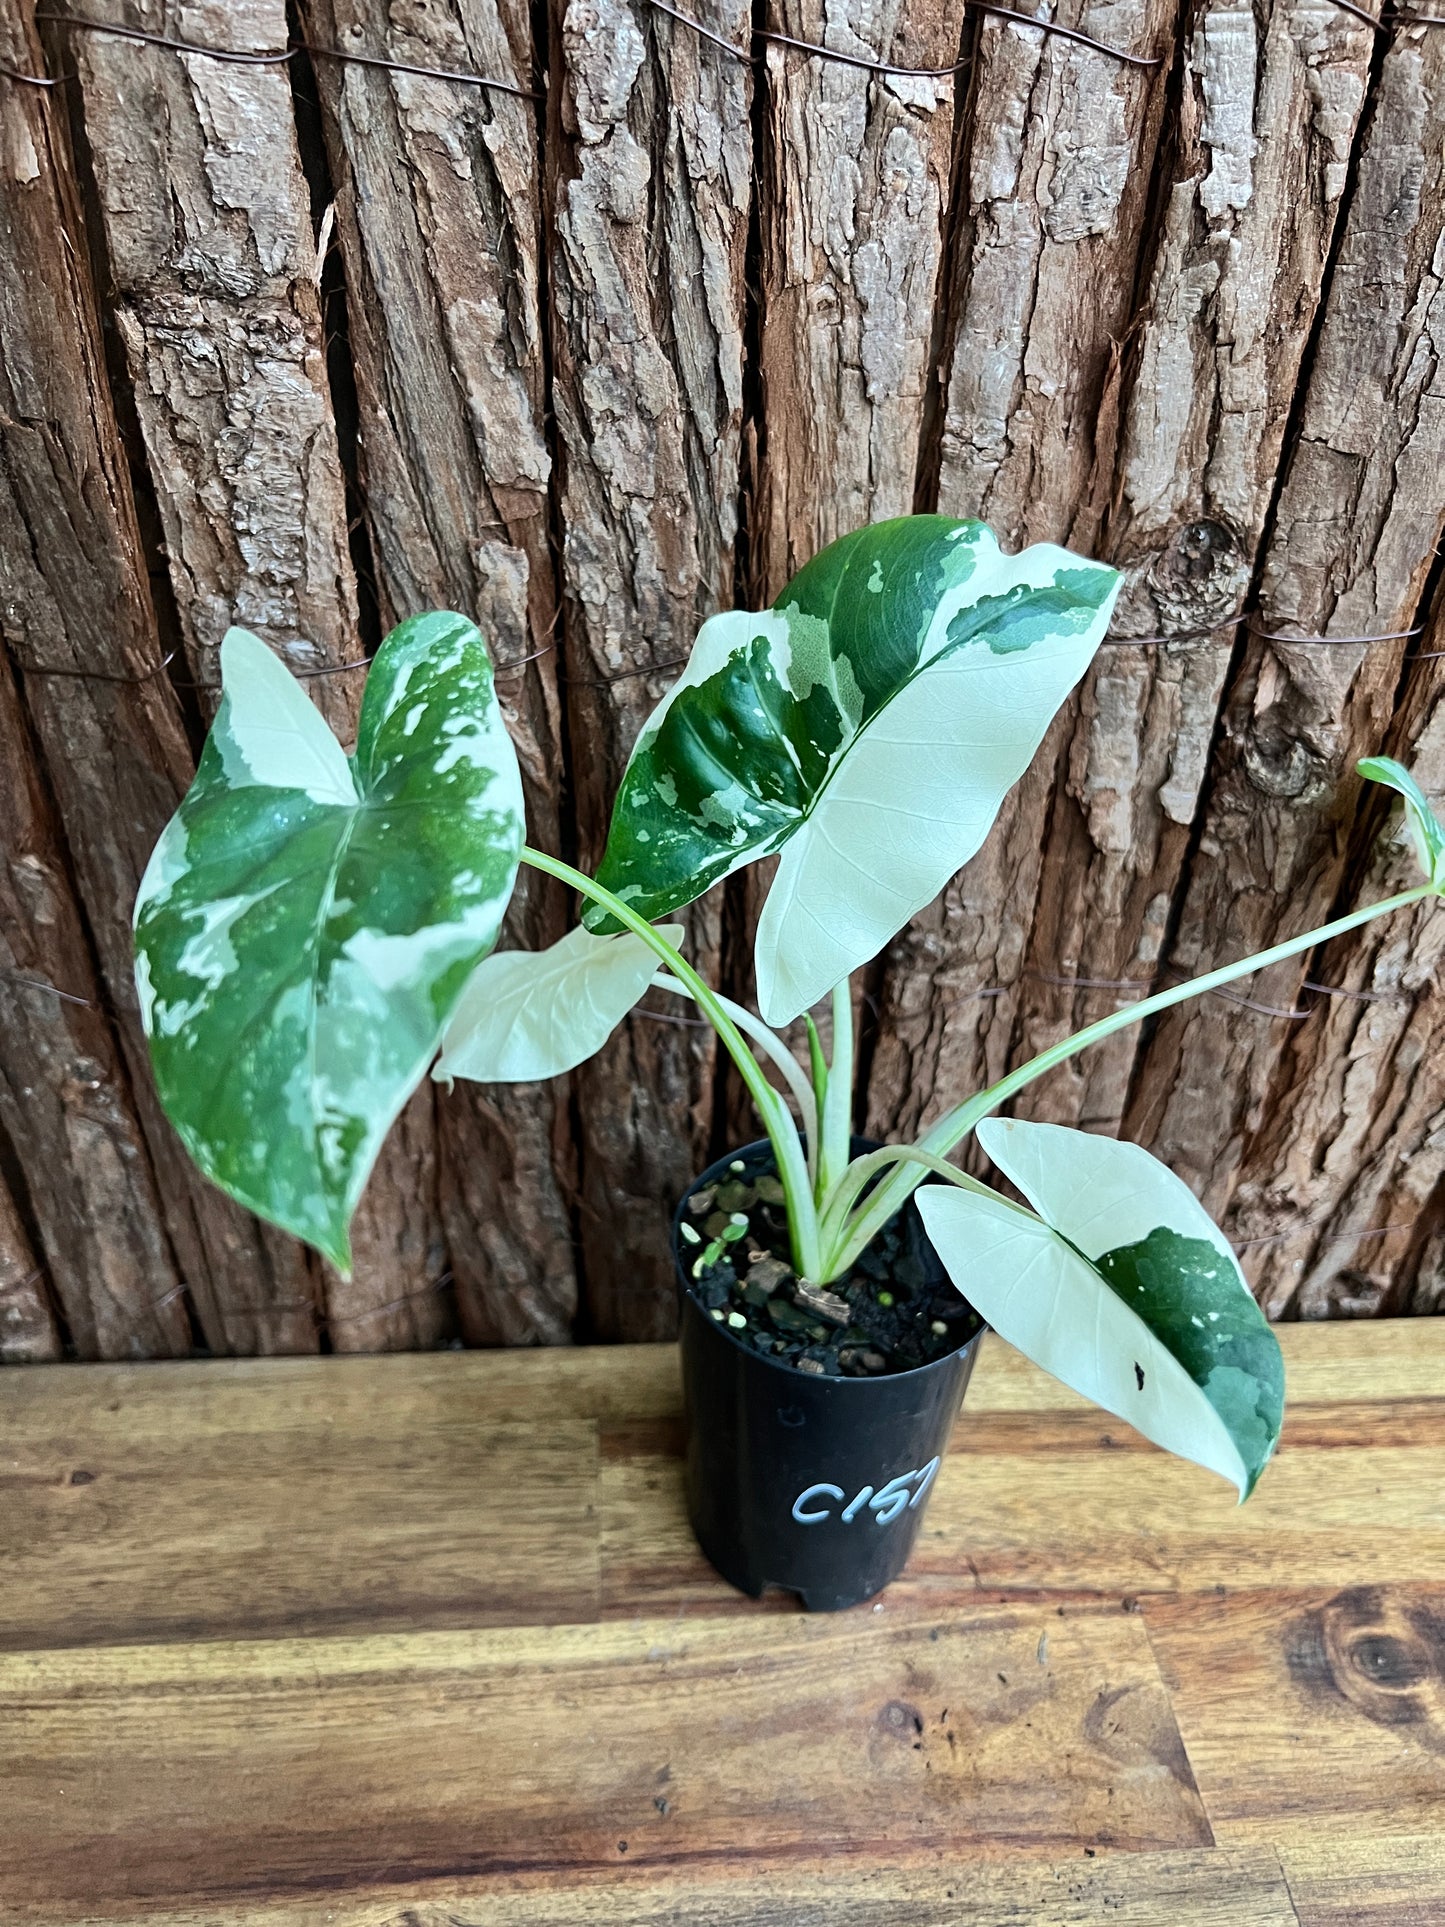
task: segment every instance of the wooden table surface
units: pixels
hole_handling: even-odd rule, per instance
[[[174,1927],[746,1927],[1079,1927],[1445,1927],[1445,1320],[1284,1328],[1292,1404],[1281,1455],[1244,1509],[1218,1480],[1170,1461],[988,1340],[907,1577],[871,1606],[820,1618],[731,1593],[693,1549],[680,1503],[678,1375],[671,1348],[21,1369],[0,1374],[0,1920],[73,1927],[144,1920]]]

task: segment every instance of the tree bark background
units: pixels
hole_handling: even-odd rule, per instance
[[[191,1171],[153,1097],[129,969],[129,903],[153,840],[190,777],[229,624],[251,626],[300,671],[343,740],[355,726],[363,660],[391,624],[425,607],[461,608],[487,632],[523,770],[531,841],[593,866],[629,747],[708,613],[771,598],[818,546],[866,520],[927,508],[988,519],[1007,548],[1050,539],[1108,557],[1127,575],[1113,634],[978,856],[865,974],[862,1124],[894,1134],[1172,971],[1195,972],[1399,885],[1407,869],[1353,761],[1385,749],[1445,794],[1445,621],[1435,558],[1445,523],[1445,32],[1401,22],[1382,35],[1328,0],[1059,0],[1048,16],[1103,48],[981,14],[962,0],[690,0],[697,29],[643,0],[111,0],[93,19],[239,53],[311,45],[288,61],[236,62],[34,19],[33,0],[0,0],[0,66],[76,77],[55,90],[0,82],[0,1360],[662,1337],[675,1316],[664,1229],[672,1196],[747,1125],[705,1029],[651,997],[590,1066],[550,1087],[420,1091],[388,1145],[360,1215],[352,1282],[234,1210]],[[1437,1309],[1445,1300],[1445,929],[1425,909],[1119,1038],[1028,1092],[1024,1113],[1133,1137],[1163,1155],[1224,1220],[1273,1316]],[[689,956],[743,990],[764,878],[750,874],[686,912]],[[505,942],[544,946],[576,910],[533,878],[517,897]]]

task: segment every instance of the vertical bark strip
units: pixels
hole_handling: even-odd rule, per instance
[[[4,866],[0,873],[0,1126],[18,1161],[49,1271],[80,1358],[182,1356],[191,1349],[187,1317],[146,1149],[115,1042],[102,1010],[87,945],[56,832],[28,752],[20,706],[8,667],[0,661],[0,821],[4,826]]]
[[[1445,44],[1416,29],[1401,35],[1385,58],[1306,394],[1261,579],[1265,625],[1285,635],[1385,636],[1410,627],[1445,520],[1439,477],[1445,456],[1445,381],[1440,372],[1445,323],[1440,284],[1440,237],[1445,208]],[[1361,787],[1352,765],[1384,742],[1394,708],[1405,641],[1323,648],[1255,640],[1229,696],[1202,828],[1170,961],[1190,974],[1324,920],[1344,880]],[[1260,1015],[1194,1006],[1169,1014],[1142,1061],[1129,1122],[1220,1212],[1235,1192],[1248,1138],[1265,1124],[1269,1093],[1292,1026]],[[1292,1008],[1309,963],[1299,959],[1255,980],[1250,994],[1267,1005]]]
[[[1194,16],[1144,305],[1126,370],[1117,459],[1098,490],[1108,503],[1102,548],[1127,576],[1114,626],[1115,635],[1188,637],[1171,647],[1107,648],[1084,686],[1061,773],[1039,893],[1017,1051],[1030,1056],[1112,1007],[1116,982],[1148,984],[1155,972],[1206,774],[1230,653],[1231,627],[1206,633],[1245,602],[1273,496],[1285,429],[1318,305],[1365,90],[1374,36],[1360,21],[1334,7],[1279,4],[1263,15],[1229,0],[1201,6]],[[1116,1132],[1124,1112],[1139,1036],[1126,1030],[1029,1094],[1022,1114]],[[1235,1007],[1215,1001],[1203,1020],[1218,1027]],[[1075,990],[1046,978],[1084,977],[1106,988]]]
[[[116,310],[165,535],[171,583],[193,678],[214,686],[223,632],[235,621],[256,631],[297,671],[354,662],[360,649],[343,480],[326,377],[316,246],[298,152],[288,69],[219,61],[97,34],[71,33]],[[326,1305],[345,1343],[373,1346],[414,1336],[413,1309],[435,1302],[430,1289],[445,1268],[429,1093],[421,1093],[384,1151],[355,1223],[353,1280],[326,1273]],[[126,0],[115,16],[125,24],[237,50],[280,47],[288,36],[283,0]],[[344,739],[353,735],[363,677],[355,673],[320,678],[312,685],[318,705]],[[387,1309],[407,1306],[393,1325]]]
[[[0,1365],[54,1361],[62,1355],[61,1339],[46,1295],[43,1276],[16,1206],[4,1184],[0,1180]]]
[[[1162,117],[1175,0],[1126,0],[1124,5],[1071,0],[1053,18],[1131,54],[1162,57],[1155,69],[1133,68],[1085,46],[988,19],[979,34],[960,198],[938,497],[943,512],[981,517],[1009,548],[1044,539],[1093,547],[1099,516],[1091,495],[1097,435],[1113,355],[1128,329],[1151,167]]]
[[[322,60],[317,65],[349,297],[349,334],[359,402],[361,460],[385,623],[437,606],[460,609],[483,627],[499,669],[498,689],[523,770],[530,839],[558,850],[563,763],[555,652],[556,590],[550,550],[541,281],[540,151],[535,103],[505,93]],[[566,1175],[567,1084],[522,1088],[461,1086],[438,1102],[442,1207],[464,1336],[474,1342],[555,1342],[567,1338],[578,1304]],[[461,1],[398,21],[383,0],[314,0],[304,14],[318,44],[383,48],[416,65],[485,73],[527,90],[533,83],[532,27],[525,4]],[[543,948],[563,930],[562,898],[524,870],[508,922],[512,942]]]
[[[1080,45],[987,19],[980,29],[960,175],[954,279],[945,334],[946,386],[937,505],[945,513],[986,518],[1009,549],[1040,539],[1094,546],[1100,514],[1093,476],[1111,460],[1118,345],[1128,328],[1149,176],[1163,114],[1166,67],[1136,69]],[[1053,771],[1068,731],[1061,718],[1004,808],[985,848],[895,942],[887,957],[869,1095],[871,1129],[895,1135],[1001,1074],[1007,1066],[1052,804]],[[1174,0],[1131,0],[1127,6],[1067,5],[1055,17],[1129,53],[1167,55]]]
[[[357,655],[355,590],[347,542],[344,491],[326,382],[316,253],[286,68],[223,62],[90,32],[66,36],[78,74],[113,286],[114,322],[124,345],[164,529],[172,586],[194,677],[215,683],[222,635],[234,621],[254,630],[299,671],[346,661]],[[125,0],[113,10],[119,23],[239,50],[282,46],[287,32],[283,0]],[[316,699],[338,730],[354,723],[359,676],[321,680]]]
[[[769,43],[761,222],[761,362],[765,434],[756,571],[763,596],[771,598],[820,547],[868,522],[912,510],[930,349],[943,258],[956,81],[874,73]],[[770,28],[858,58],[917,68],[943,68],[957,60],[963,16],[962,0],[824,6],[820,0],[776,0],[767,17]]]
[[[1337,994],[1304,997],[1312,1015],[1287,1041],[1258,1133],[1250,1144],[1231,1219],[1232,1236],[1271,1241],[1246,1248],[1251,1280],[1271,1315],[1328,1316],[1405,1310],[1394,1283],[1445,1180],[1445,1095],[1440,1068],[1445,1058],[1445,905],[1432,901],[1358,931],[1320,959],[1321,977]],[[1445,675],[1437,662],[1421,664],[1388,745],[1413,771],[1439,810],[1445,809]],[[1371,851],[1354,895],[1363,903],[1418,881],[1414,854],[1386,835]],[[1434,1290],[1428,1250],[1415,1289]],[[1445,647],[1438,620],[1430,647]]]
[[[671,677],[638,672],[687,656],[701,619],[732,601],[742,417],[744,261],[751,177],[750,69],[669,17],[627,0],[564,0],[554,15],[552,290],[570,737],[582,861],[599,858],[614,789],[639,725]],[[635,1017],[579,1075],[583,1235],[591,1331],[600,1336],[658,1337],[673,1328],[674,1301],[665,1231],[667,1201],[680,1193],[705,1152],[712,1111],[712,1033]],[[719,953],[720,891],[687,913],[689,955],[711,975]],[[737,0],[715,1],[700,17],[734,45],[746,45],[748,12]]]
[[[127,1224],[146,1252],[174,1251],[150,1282],[157,1298],[168,1292],[173,1262],[191,1292],[205,1340],[214,1350],[244,1353],[311,1349],[315,1345],[310,1268],[289,1242],[273,1236],[203,1182],[183,1153],[154,1096],[131,970],[130,909],[149,852],[189,780],[192,765],[173,696],[165,680],[124,460],[106,384],[98,323],[83,268],[86,256],[57,96],[11,87],[0,132],[0,630],[23,692],[27,724],[43,757],[108,1008],[113,1015],[165,1213],[165,1228],[145,1224],[140,1203],[152,1180],[135,1176]],[[107,1340],[131,1355],[186,1349],[189,1343],[178,1299],[169,1300],[158,1336],[126,1335],[122,1296],[106,1313]],[[0,5],[0,61],[23,71],[42,70],[40,46],[17,0]]]

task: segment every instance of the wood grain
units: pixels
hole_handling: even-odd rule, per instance
[[[550,1876],[510,1872],[502,1879],[454,1874],[361,1895],[327,1893],[325,1927],[950,1927],[961,1920],[978,1927],[1162,1927],[1302,1927],[1276,1856],[1269,1849],[1200,1849],[1128,1854],[1090,1849],[1057,1861],[998,1863],[961,1840],[929,1865],[879,1865],[842,1854],[823,1861],[806,1854],[767,1864],[765,1882],[753,1868],[696,1866],[683,1872],[635,1871],[620,1865],[602,1875],[572,1876],[561,1890]],[[158,1927],[229,1927],[243,1915],[182,1901],[75,1915],[67,1927],[115,1927],[140,1917]],[[315,1902],[244,1902],[246,1927],[315,1927]],[[1389,1891],[1405,1894],[1409,1873],[1394,1867]],[[1401,1927],[1432,1927],[1425,1916],[1405,1915]],[[1428,1843],[1411,1842],[1418,1865]],[[15,1918],[34,1922],[35,1914],[23,1908]],[[1328,1915],[1328,1927],[1342,1927],[1342,1917]],[[1381,1916],[1360,1917],[1373,1927]]]
[[[557,1422],[540,1438],[529,1428],[479,1422],[468,1412],[418,1428],[412,1412],[370,1409],[364,1424],[348,1430],[312,1400],[284,1414],[274,1406],[264,1435],[245,1419],[199,1444],[172,1427],[147,1433],[124,1399],[106,1427],[16,1434],[7,1422],[0,1549],[13,1580],[0,1611],[0,1650],[333,1632],[387,1633],[431,1628],[594,1618],[597,1598],[595,1429],[585,1422]]]
[[[1402,1838],[1359,1835],[1348,1829],[1336,1828],[1291,1840],[1281,1856],[1301,1927],[1432,1927],[1445,1913],[1445,1837],[1438,1833]]]
[[[1150,1927],[1432,1927],[1445,1887],[1445,1519],[1436,1476],[1445,1426],[1445,1326],[1438,1320],[1282,1327],[1295,1395],[1286,1444],[1249,1506],[1122,1432],[993,1343],[985,1346],[912,1570],[865,1610],[814,1618],[734,1596],[689,1547],[678,1504],[678,1377],[672,1348],[36,1368],[6,1373],[0,1429],[0,1809],[0,1911],[27,1927],[455,1927],[617,1927],[677,1921],[680,1927],[1079,1926],[1108,1918]]]
[[[910,1857],[934,1855],[962,1835],[1000,1851],[1091,1843],[1145,1849],[1209,1844],[1209,1832],[1141,1624],[1037,1609],[875,1621],[870,1615],[785,1621],[710,1621],[410,1635],[404,1640],[315,1640],[24,1654],[0,1661],[1,1784],[12,1829],[5,1886],[18,1903],[207,1891],[217,1899],[435,1872],[659,1866],[733,1852],[742,1839],[760,1857],[819,1851],[880,1852],[896,1839]],[[62,1795],[78,1770],[89,1788],[83,1804]],[[147,1838],[163,1825],[168,1851],[155,1855]],[[89,1806],[107,1816],[98,1834]]]
[[[1436,1831],[1445,1805],[1445,1617],[1440,1586],[1365,1584],[1324,1592],[1282,1590],[1233,1598],[1227,1649],[1219,1640],[1216,1604],[1199,1598],[1145,1603],[1145,1616],[1217,1834],[1223,1842],[1315,1840],[1333,1823],[1377,1839]]]
[[[1108,1417],[1087,1410],[978,1413],[969,1395],[940,1473],[902,1589],[968,1589],[990,1599],[1021,1593],[1131,1603],[1152,1594],[1225,1593],[1274,1586],[1429,1581],[1445,1564],[1445,1520],[1418,1497],[1445,1445],[1445,1408],[1438,1403],[1361,1402],[1292,1411],[1279,1455],[1247,1508],[1221,1482],[1157,1452]],[[608,1614],[691,1610],[712,1594],[714,1581],[690,1534],[683,1501],[680,1424],[675,1421],[603,1429],[601,1464],[603,1602]],[[758,1609],[739,1597],[738,1610]]]
[[[691,1541],[682,1506],[680,1386],[672,1347],[639,1347],[552,1354],[438,1354],[377,1360],[252,1361],[11,1373],[6,1382],[2,1461],[7,1483],[0,1547],[24,1581],[0,1596],[0,1646],[54,1645],[285,1632],[556,1620],[758,1608],[720,1587]],[[1124,1602],[1147,1594],[1428,1580],[1445,1564],[1445,1521],[1419,1502],[1445,1441],[1445,1327],[1432,1320],[1372,1326],[1346,1355],[1328,1327],[1284,1327],[1291,1402],[1284,1447],[1247,1508],[1203,1472],[1169,1460],[992,1340],[985,1345],[906,1583],[940,1597],[1043,1595]]]

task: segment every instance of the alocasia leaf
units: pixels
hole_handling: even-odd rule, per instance
[[[738,867],[776,851],[783,856],[759,925],[756,948],[759,1004],[769,1024],[784,1025],[880,949],[980,847],[1008,790],[1028,765],[1058,707],[1085,669],[1106,629],[1119,582],[1117,572],[1046,544],[1006,557],[982,523],[922,515],[877,524],[833,543],[796,575],[770,612],[723,614],[704,623],[684,674],[645,724],[624,775],[598,880],[651,919],[688,902]],[[608,928],[605,913],[591,912],[588,927]]]
[[[206,1175],[250,1209],[306,1240],[345,1271],[350,1263],[348,1224],[387,1130],[427,1067],[466,981],[494,943],[514,884],[524,828],[517,760],[493,695],[491,664],[481,634],[461,616],[435,613],[406,622],[385,641],[367,676],[355,755],[349,761],[300,685],[257,637],[233,628],[222,643],[224,694],[192,787],[155,848],[136,901],[136,976],[159,1094],[184,1143]]]
[[[543,952],[511,951],[490,955],[472,976],[442,1040],[442,1055],[432,1075],[444,1083],[458,1077],[483,1082],[535,1081],[562,1074],[596,1053],[649,987],[660,966],[656,954],[633,932],[601,938],[579,926]],[[660,933],[676,946],[683,934],[682,925],[661,926]]]
[[[1387,757],[1371,757],[1356,764],[1360,774],[1397,792],[1403,800],[1405,824],[1425,876],[1434,889],[1445,895],[1445,831],[1415,778],[1399,762]]]
[[[1246,1498],[1276,1446],[1282,1419],[1285,1380],[1278,1342],[1249,1291],[1230,1246],[1185,1185],[1141,1147],[1057,1126],[988,1118],[977,1128],[981,1147],[1030,1202],[1038,1217],[996,1196],[929,1184],[915,1195],[929,1235],[957,1287],[1002,1337],[1064,1383],[1128,1422],[1155,1444],[1229,1478]]]

